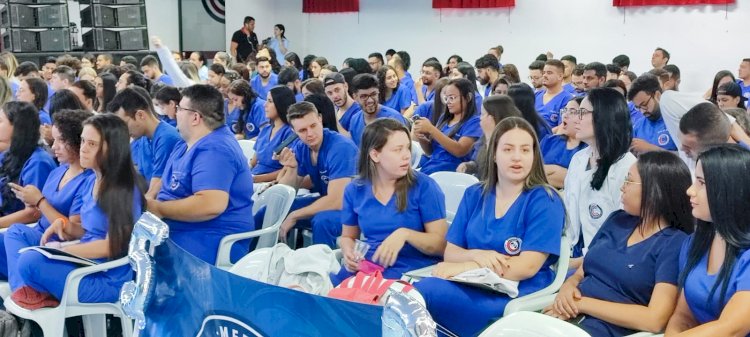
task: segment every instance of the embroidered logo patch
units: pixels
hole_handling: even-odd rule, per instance
[[[171,190],[175,190],[177,189],[179,185],[179,181],[176,176],[176,175],[173,174],[171,178],[170,185],[169,185]]]
[[[250,123],[246,123],[246,126],[245,127],[248,132],[253,132],[255,129],[256,128],[254,124]]]
[[[512,255],[516,255],[520,253],[522,244],[522,240],[519,238],[515,237],[511,237],[506,240],[504,244],[504,248],[508,254]]]
[[[668,143],[670,140],[670,138],[668,134],[664,133],[665,134],[660,134],[657,140],[659,145],[663,146],[668,144]]]
[[[589,213],[591,218],[593,219],[597,219],[601,218],[603,214],[603,210],[602,209],[599,205],[595,204],[590,204],[589,207]]]

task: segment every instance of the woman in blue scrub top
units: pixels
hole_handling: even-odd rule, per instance
[[[286,115],[289,106],[296,103],[295,96],[292,90],[284,86],[276,86],[269,91],[264,105],[265,109],[265,117],[269,120],[269,124],[262,127],[254,145],[255,155],[250,162],[252,169],[253,181],[257,183],[274,181],[282,167],[278,160],[274,158],[274,150],[285,140],[289,137],[295,135],[288,123]]]
[[[476,86],[478,80],[476,74],[475,68],[470,64],[466,62],[461,62],[457,64],[457,65],[448,75],[449,79],[464,78],[470,81],[473,85],[473,89],[474,101],[477,111],[480,111],[483,99],[483,96],[479,92]]]
[[[750,284],[750,220],[750,209],[747,204],[750,199],[750,177],[746,174],[750,167],[750,152],[738,145],[723,144],[710,148],[698,156],[695,172],[695,181],[687,191],[692,207],[692,214],[697,220],[695,231],[683,244],[679,256],[679,283],[681,291],[677,305],[665,331],[665,336],[750,336]]]
[[[253,90],[247,81],[240,79],[232,82],[227,89],[227,97],[234,109],[227,116],[226,123],[234,133],[237,139],[251,139],[256,137],[259,133],[262,126],[269,124],[265,116],[263,99],[257,97],[257,95]]]
[[[559,189],[563,188],[565,179],[570,162],[574,154],[580,150],[586,148],[587,144],[582,142],[576,138],[576,131],[572,124],[572,118],[575,118],[583,97],[577,97],[570,100],[567,104],[565,110],[561,115],[562,121],[559,128],[561,132],[560,134],[550,134],[541,139],[540,146],[545,165],[545,171],[550,184]]]
[[[24,203],[16,198],[9,183],[25,186],[30,184],[39,188],[43,187],[50,173],[57,165],[43,147],[39,146],[40,132],[40,124],[36,108],[29,103],[21,102],[7,102],[0,110],[0,160],[0,227],[7,227],[14,223],[30,223],[38,220],[40,215],[34,208],[26,208]]]
[[[594,238],[582,266],[566,280],[552,305],[545,309],[546,314],[563,319],[572,319],[592,336],[624,336],[643,331],[658,333],[664,330],[678,296],[678,257],[680,248],[687,237],[693,230],[694,220],[690,213],[689,199],[684,192],[691,184],[690,170],[677,155],[667,152],[650,152],[640,156],[637,163],[632,165],[622,188],[622,209],[612,213]]]
[[[377,71],[376,75],[378,79],[380,96],[379,99],[379,103],[396,111],[402,114],[411,106],[410,89],[401,84],[394,68],[385,64]]]
[[[510,117],[499,123],[490,140],[486,179],[466,190],[453,222],[446,236],[448,243],[444,254],[445,262],[438,264],[433,273],[434,277],[424,279],[414,285],[425,299],[427,308],[436,322],[459,336],[475,336],[490,323],[502,316],[505,306],[512,299],[506,295],[446,280],[465,271],[481,268],[489,268],[505,279],[518,281],[519,296],[523,296],[548,286],[554,280],[554,272],[549,267],[556,262],[560,252],[560,243],[565,221],[565,211],[561,198],[547,182],[537,141],[532,127],[522,118]]]
[[[434,126],[427,118],[420,118],[414,122],[413,132],[425,153],[431,157],[421,165],[420,171],[426,174],[442,171],[455,171],[459,164],[469,159],[476,141],[483,135],[479,123],[479,118],[474,101],[474,84],[465,78],[458,78],[450,81],[448,85],[442,90],[440,98],[445,103],[446,107],[440,114],[438,121]]]
[[[513,100],[517,107],[521,112],[525,120],[530,123],[536,132],[537,137],[540,141],[548,135],[553,134],[551,128],[545,120],[535,108],[535,96],[534,91],[528,84],[523,83],[512,84],[508,89],[508,94]]]
[[[77,224],[61,218],[55,220],[41,237],[41,245],[56,240],[65,241],[79,239],[79,243],[66,246],[63,250],[74,255],[103,262],[120,258],[127,254],[130,237],[135,221],[141,216],[144,199],[145,181],[139,181],[132,162],[128,142],[129,138],[127,125],[115,114],[102,114],[91,117],[84,122],[81,138],[80,161],[82,167],[95,171],[84,183],[81,211],[81,223]],[[68,274],[79,266],[68,262],[49,259],[34,250],[22,253],[18,261],[18,272],[21,282],[20,287],[14,291],[12,298],[18,305],[30,309],[56,305],[62,295]],[[118,300],[121,286],[133,277],[130,264],[82,278],[78,295],[81,302],[89,303],[114,302]]]
[[[20,255],[19,250],[26,247],[39,245],[43,234],[55,220],[64,217],[71,223],[80,224],[80,214],[83,195],[86,191],[82,187],[88,178],[93,172],[82,168],[79,158],[83,122],[93,114],[82,110],[64,110],[55,114],[54,121],[51,131],[54,139],[52,149],[61,165],[50,173],[49,177],[41,190],[34,185],[28,184],[22,187],[17,185],[13,186],[16,197],[40,213],[41,217],[35,227],[29,227],[25,224],[20,223],[12,225],[4,235],[3,241],[5,254],[0,254],[0,272],[10,281],[11,289],[16,290],[21,282],[17,270],[17,262]]]
[[[16,99],[17,101],[30,103],[36,107],[38,111],[40,121],[42,125],[47,125],[51,124],[51,118],[49,112],[45,110],[45,106],[47,106],[48,96],[48,86],[46,82],[39,78],[32,77],[20,81],[19,89],[16,95]]]
[[[359,177],[351,182],[344,191],[341,219],[343,227],[340,243],[344,256],[344,265],[337,275],[331,277],[336,285],[359,270],[359,258],[371,261],[385,268],[382,276],[397,280],[406,272],[435,264],[439,261],[445,248],[445,234],[447,227],[445,219],[445,197],[437,184],[428,176],[411,168],[411,142],[407,128],[396,120],[384,118],[373,122],[365,128],[359,155]],[[355,242],[362,233],[370,247],[363,257],[357,257],[354,248]]]

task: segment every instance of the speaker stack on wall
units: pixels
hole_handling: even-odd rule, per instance
[[[144,0],[81,0],[81,24],[84,29],[91,28],[83,34],[83,42],[84,50],[98,51],[109,50],[148,50],[148,37],[145,4]]]
[[[3,49],[17,53],[32,52],[52,52],[71,51],[71,39],[69,27],[68,8],[66,0],[6,0],[0,2],[0,30],[2,34]]]

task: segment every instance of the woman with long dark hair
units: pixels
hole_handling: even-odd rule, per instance
[[[684,192],[691,184],[690,170],[676,154],[668,152],[648,152],[639,157],[637,163],[630,167],[627,178],[622,187],[622,209],[612,213],[604,223],[592,241],[582,266],[563,284],[553,304],[545,309],[546,314],[568,320],[573,319],[592,336],[625,336],[641,331],[656,333],[663,331],[672,312],[678,296],[678,258],[680,247],[689,234],[693,232],[694,220],[690,213],[690,201]]]
[[[476,74],[475,68],[470,64],[466,62],[460,62],[453,70],[451,73],[447,73],[447,75],[450,79],[463,78],[468,79],[474,87],[473,91],[474,93],[474,101],[476,106],[476,110],[480,112],[482,103],[483,97],[476,86],[478,80]]]
[[[145,182],[139,180],[131,159],[128,130],[124,121],[114,114],[102,114],[91,117],[84,122],[81,138],[80,159],[81,166],[94,172],[85,182],[81,210],[81,224],[77,225],[62,218],[55,220],[42,236],[41,244],[57,240],[64,241],[80,239],[79,243],[66,246],[63,250],[74,255],[103,262],[120,258],[126,255],[134,223],[140,217],[145,200],[143,194]],[[57,305],[62,296],[66,279],[69,273],[79,266],[73,263],[49,259],[34,250],[22,253],[18,261],[18,269],[21,285],[12,295],[13,301],[20,306],[30,309]],[[132,270],[129,264],[88,276],[81,281],[78,300],[85,303],[114,302],[119,298],[119,292],[124,282],[132,279]]]
[[[528,84],[523,83],[512,84],[508,89],[508,94],[513,100],[525,119],[530,123],[536,132],[537,137],[540,141],[548,135],[552,134],[552,130],[548,124],[537,111],[535,107],[535,97],[533,89]]]
[[[276,86],[270,90],[264,105],[265,111],[265,116],[268,121],[268,125],[262,126],[254,144],[255,156],[250,159],[254,183],[268,182],[276,180],[277,175],[283,166],[274,157],[274,150],[283,142],[291,136],[297,137],[289,125],[287,120],[286,113],[289,107],[296,102],[293,91],[285,86]],[[287,146],[292,148],[293,143]]]
[[[408,129],[395,119],[380,118],[365,127],[359,152],[358,175],[345,189],[343,199],[342,218],[343,228],[340,242],[344,256],[344,265],[339,273],[331,278],[336,285],[358,271],[364,263],[374,265],[377,270],[382,268],[384,277],[399,279],[403,273],[437,263],[445,248],[445,233],[447,228],[444,196],[437,184],[428,176],[411,168],[411,142]],[[358,256],[353,247],[362,233],[371,248],[362,256]]]
[[[571,160],[564,183],[565,201],[570,223],[566,230],[566,235],[574,245],[582,238],[582,252],[574,251],[574,256],[585,254],[586,250],[602,224],[612,212],[619,208],[621,195],[620,188],[625,180],[629,168],[637,160],[629,151],[632,137],[631,130],[630,112],[623,96],[613,88],[597,88],[591,90],[581,103],[577,113],[573,116],[573,125],[576,131],[576,138],[587,144],[588,148],[577,152]],[[576,259],[570,263],[574,267],[578,267],[581,259]]]
[[[394,68],[388,65],[383,65],[376,73],[379,85],[379,103],[396,111],[402,114],[411,106],[411,100],[409,90],[401,84]]]
[[[116,91],[116,87],[118,80],[116,76],[108,72],[104,72],[99,74],[95,80],[96,89],[96,93],[95,112],[102,113],[106,111],[106,107],[115,95],[117,90]]]
[[[305,72],[307,71],[301,62],[299,56],[294,52],[288,52],[284,57],[285,62],[285,66],[292,67],[298,70],[299,77],[300,81],[304,81],[306,79]]]
[[[41,237],[54,221],[62,217],[66,218],[68,222],[80,224],[81,200],[85,192],[82,187],[93,171],[82,168],[79,158],[83,122],[93,114],[82,110],[63,110],[55,114],[53,126],[51,131],[54,139],[52,150],[57,158],[61,165],[50,172],[49,176],[42,189],[32,184],[20,185],[11,185],[16,197],[26,205],[26,209],[32,209],[36,212],[41,213],[41,217],[35,226],[29,227],[24,223],[13,224],[4,235],[4,250],[6,254],[0,254],[0,260],[2,264],[0,271],[10,281],[12,291],[19,287],[20,281],[17,269],[17,262],[20,255],[19,250],[25,247],[36,246],[40,245]]]
[[[274,35],[270,40],[268,46],[274,52],[276,60],[285,60],[285,55],[289,50],[289,42],[285,35],[285,28],[283,24],[276,24],[273,29]]]
[[[436,111],[435,114],[439,114],[438,121],[434,126],[429,119],[421,117],[414,122],[413,131],[425,153],[431,157],[421,165],[421,172],[429,174],[440,171],[455,171],[459,164],[469,159],[475,142],[483,135],[479,123],[479,117],[474,99],[475,85],[465,78],[458,78],[450,81],[448,85],[442,89],[440,98],[445,104],[445,109],[440,112]]]
[[[523,296],[548,286],[554,280],[554,272],[550,268],[558,259],[565,217],[565,208],[559,195],[547,182],[537,139],[531,126],[520,117],[509,117],[500,122],[495,129],[488,144],[489,150],[485,165],[487,172],[484,180],[468,188],[464,194],[446,237],[448,241],[444,256],[445,262],[438,264],[433,271],[434,276],[417,282],[415,286],[423,296],[428,310],[436,322],[459,336],[475,336],[490,323],[500,317],[511,298],[507,295],[446,280],[466,271],[487,267],[506,280],[518,281],[518,296]]]
[[[736,82],[735,77],[731,71],[725,70],[721,70],[715,74],[712,84],[711,88],[704,94],[704,98],[712,103],[717,104],[717,95],[719,86],[725,83],[732,82]]]
[[[692,208],[692,214],[697,220],[695,231],[683,244],[679,256],[679,287],[680,293],[677,305],[665,331],[665,336],[745,336],[750,334],[750,323],[747,319],[750,298],[747,291],[750,287],[750,221],[750,209],[747,204],[750,199],[750,177],[746,174],[750,168],[750,152],[739,145],[723,144],[708,149],[697,157],[694,182],[687,191]]]
[[[545,165],[545,171],[550,184],[557,188],[563,188],[566,175],[573,155],[587,146],[587,144],[576,138],[576,131],[573,125],[573,119],[577,116],[583,97],[575,97],[568,102],[564,111],[561,115],[560,134],[550,134],[541,139],[540,145]]]
[[[141,73],[133,70],[131,70],[122,74],[119,79],[116,85],[117,91],[121,90],[131,85],[138,86],[144,88],[147,92],[151,92],[151,89],[153,84],[151,80],[146,77]]]
[[[11,187],[14,184],[23,186],[31,184],[39,188],[43,187],[51,171],[57,166],[52,158],[39,143],[40,135],[40,124],[36,108],[29,103],[23,102],[7,102],[0,111],[0,227],[7,227],[14,223],[30,223],[38,220],[39,214],[33,209],[25,208],[24,203],[16,198]]]
[[[47,106],[48,94],[48,85],[44,80],[34,77],[30,77],[21,81],[16,96],[16,101],[31,103],[38,111],[41,125],[48,125],[52,123],[50,113],[44,108]]]
[[[268,123],[264,111],[264,101],[259,98],[247,81],[240,79],[232,82],[227,89],[227,96],[230,103],[234,108],[227,116],[226,123],[235,134],[238,139],[251,139],[256,137],[259,133],[261,128]]]

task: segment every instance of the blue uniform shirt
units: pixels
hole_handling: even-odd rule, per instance
[[[408,89],[402,83],[393,92],[390,98],[381,104],[392,109],[400,113],[411,106],[411,100],[410,95]]]
[[[542,89],[535,93],[535,108],[539,114],[543,117],[550,127],[556,127],[560,122],[560,110],[564,108],[573,97],[573,95],[563,90],[551,99],[545,104],[543,100],[546,89]]]
[[[434,102],[431,100],[423,103],[417,106],[415,110],[414,115],[415,115],[429,119],[431,119],[433,114],[433,110]]]
[[[642,113],[635,105],[632,101],[628,101],[627,105],[630,112],[631,120],[631,121],[634,126],[640,119],[644,118],[643,114]]]
[[[149,144],[146,135],[139,138],[132,140],[130,144],[131,152],[131,157],[138,173],[142,175],[146,181],[150,181],[153,173],[153,155],[151,146]]]
[[[576,147],[572,149],[567,149],[567,138],[561,135],[547,135],[540,143],[540,149],[542,153],[545,165],[557,165],[567,169],[574,154],[580,150],[587,147],[587,144],[582,142]]]
[[[405,76],[404,77],[400,79],[400,84],[406,87],[409,94],[410,101],[417,105],[418,102],[417,95],[416,93],[415,84],[410,74],[411,73],[405,72]]]
[[[478,115],[481,113],[482,105],[483,101],[483,97],[481,95],[478,91],[475,91],[475,99],[476,111]]]
[[[42,194],[50,205],[60,213],[68,217],[80,214],[83,201],[83,195],[91,191],[85,189],[86,182],[89,177],[94,174],[92,170],[85,170],[70,180],[61,188],[58,188],[63,177],[69,168],[69,164],[63,164],[51,172],[42,190]],[[55,219],[49,219],[43,215],[39,220],[37,227],[41,232],[45,231]]]
[[[677,148],[672,138],[667,129],[662,116],[657,121],[653,121],[648,118],[643,117],[633,125],[633,138],[643,139],[649,143],[660,147],[669,151],[677,151]]]
[[[362,136],[365,128],[366,127],[364,117],[365,119],[365,112],[360,110],[360,113],[356,114],[351,118],[349,132],[350,132],[352,141],[358,146],[360,145]],[[377,113],[377,118],[391,118],[396,120],[400,122],[405,125],[408,125],[404,117],[398,112],[392,109],[382,105],[381,104]]]
[[[423,85],[421,89],[422,91],[423,96],[425,99],[425,101],[430,101],[434,99],[435,94],[435,90],[433,88],[433,90],[428,92],[428,87],[427,85]]]
[[[357,114],[361,111],[361,107],[360,106],[357,102],[354,102],[350,108],[345,111],[339,120],[339,124],[346,130],[349,131],[350,129],[350,123],[353,116]]]
[[[267,95],[271,88],[272,88],[278,84],[277,74],[270,72],[268,83],[264,86],[262,82],[262,79],[260,75],[256,75],[251,79],[250,84],[252,88],[258,95],[258,97],[264,100],[267,98]]]
[[[323,139],[319,149],[316,166],[312,164],[311,151],[309,147],[301,141],[296,144],[293,149],[298,165],[298,176],[304,177],[309,175],[313,184],[312,192],[318,193],[322,196],[327,195],[328,183],[332,180],[349,177],[353,177],[357,173],[356,166],[358,155],[358,150],[354,143],[349,139],[335,132],[325,129],[323,131]]]
[[[55,94],[55,92],[48,83],[47,85],[48,91],[48,97],[46,102],[43,108],[46,111],[50,111],[50,109],[51,101]]]
[[[428,174],[440,171],[449,171],[454,172],[460,163],[467,161],[471,158],[472,153],[471,151],[466,155],[460,158],[455,156],[450,153],[441,145],[436,141],[432,139],[432,153],[427,161],[421,167],[421,172]],[[479,113],[469,118],[451,138],[456,141],[463,137],[469,137],[474,139],[475,141],[483,135],[479,122]],[[450,126],[446,124],[441,127],[441,132],[447,135],[456,125]]]
[[[97,200],[93,194],[93,190],[96,180],[96,174],[89,174],[82,186],[82,203],[80,211],[81,219],[81,225],[85,232],[81,238],[79,243],[85,243],[98,240],[102,240],[106,238],[108,230],[108,217],[100,207]],[[136,186],[133,195],[133,217],[134,223],[140,218],[143,206],[141,196]]]
[[[656,283],[668,283],[676,286],[678,279],[678,262],[679,248],[687,237],[686,233],[668,226],[641,242],[628,246],[629,237],[637,228],[640,218],[620,210],[612,213],[602,226],[590,244],[588,252],[584,258],[584,266],[585,276],[578,286],[583,296],[610,302],[648,306]],[[592,336],[622,336],[638,332],[605,322],[594,317],[588,316],[579,325]]]
[[[177,143],[182,142],[182,139],[176,129],[165,122],[160,121],[155,131],[152,139],[146,138],[146,142],[151,149],[152,155],[153,153],[151,177],[148,179],[155,178],[161,178],[168,159]]]
[[[746,106],[748,105],[748,101],[750,101],[750,80],[745,86],[745,82],[741,79],[737,79],[737,83],[740,87],[742,91],[742,97],[743,95],[746,99],[745,104],[746,102]]]
[[[198,192],[208,190],[219,190],[229,194],[228,207],[218,216],[209,220],[192,222],[164,219],[170,228],[170,238],[192,254],[211,264],[215,263],[219,242],[226,235],[249,231],[255,228],[252,213],[253,178],[249,167],[237,142],[227,127],[219,127],[199,140],[188,149],[186,143],[178,143],[166,165],[161,189],[157,197],[159,201],[179,200],[192,196]],[[234,245],[231,256],[237,257],[247,253],[247,247],[242,251],[241,247]]]
[[[43,109],[41,109],[38,113],[41,125],[51,125],[52,123],[51,117],[47,111]]]
[[[171,126],[176,128],[176,119],[172,119],[168,116],[166,115],[159,115],[159,119],[164,122],[170,125]]]
[[[33,185],[41,190],[44,186],[50,173],[58,166],[50,155],[41,147],[37,147],[22,167],[18,183],[17,184],[22,186]],[[20,200],[16,199],[9,202],[8,207],[4,210],[2,215],[11,214],[24,208],[25,206]],[[6,152],[0,153],[0,164],[7,153]],[[1,179],[1,184],[7,184],[7,179]],[[2,197],[0,197],[0,204],[2,204]]]
[[[290,126],[285,123],[272,137],[271,132],[274,126],[270,124],[262,127],[254,145],[255,154],[257,159],[256,165],[252,169],[252,174],[257,175],[269,173],[279,170],[283,167],[278,160],[273,160],[273,150],[283,142],[288,137],[294,134],[294,132]],[[288,146],[292,148],[293,144]]]
[[[156,81],[156,82],[160,82],[164,84],[170,86],[174,86],[172,78],[168,75],[166,74],[162,74]]]
[[[251,139],[257,136],[262,126],[267,123],[267,119],[265,115],[264,100],[256,97],[246,108],[247,111],[241,111],[239,107],[235,107],[227,116],[226,123],[235,134],[243,133],[246,139]],[[237,125],[240,115],[246,113],[244,126]]]

